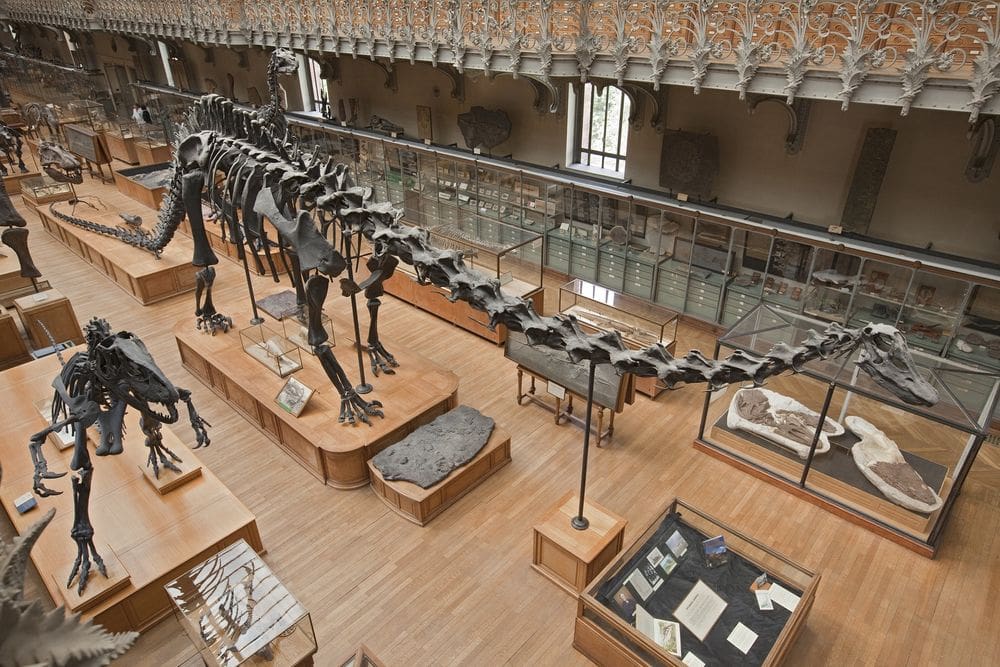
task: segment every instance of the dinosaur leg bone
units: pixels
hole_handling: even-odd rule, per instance
[[[376,400],[366,401],[352,387],[349,379],[328,345],[324,344],[313,346],[313,350],[327,375],[341,396],[341,408],[338,421],[353,425],[360,421],[371,426],[370,416],[384,417],[381,402]]]
[[[67,588],[71,587],[75,578],[79,575],[77,590],[82,595],[88,581],[91,567],[91,560],[102,575],[107,577],[107,571],[103,560],[98,553],[93,541],[94,530],[89,517],[89,501],[93,469],[88,463],[72,480],[72,484],[74,496],[74,522],[71,531],[71,538],[76,542],[78,552],[67,581]]]
[[[381,302],[379,298],[370,298],[367,302],[367,307],[370,315],[369,330],[367,344],[372,373],[377,376],[381,371],[387,374],[395,374],[394,368],[400,365],[392,354],[388,352],[381,342],[378,335],[378,312]]]
[[[195,449],[210,445],[211,441],[206,428],[212,425],[202,418],[197,411],[194,405],[191,393],[189,390],[177,387],[180,399],[184,401],[188,409],[189,419],[196,436],[196,442]]]
[[[146,445],[149,450],[147,466],[152,466],[155,478],[159,479],[159,465],[180,474],[181,470],[173,462],[182,462],[182,459],[163,444],[162,433],[162,423],[155,419],[142,416],[140,420],[140,427],[146,437]]]
[[[71,417],[65,420],[49,425],[43,430],[31,436],[29,443],[29,450],[34,468],[33,481],[33,491],[42,498],[63,493],[51,490],[44,486],[43,479],[55,479],[65,476],[66,473],[53,473],[48,470],[47,461],[42,450],[43,445],[48,435],[53,432],[58,431],[68,425],[73,424],[80,428],[77,417]]]
[[[196,273],[196,318],[197,328],[213,335],[220,330],[225,333],[234,325],[231,318],[217,312],[212,301],[212,288],[215,278],[215,269],[211,266],[207,266]]]

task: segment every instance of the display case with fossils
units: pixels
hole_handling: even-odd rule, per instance
[[[887,324],[858,323],[857,328],[872,327],[871,343],[860,345],[847,354],[795,366],[799,372],[771,378],[765,387],[731,385],[707,395],[698,445],[755,474],[806,497],[825,508],[865,525],[874,531],[928,556],[934,553],[953,504],[987,434],[1000,392],[1000,375],[929,354],[908,344],[905,333]],[[761,304],[717,339],[716,358],[738,351],[755,357],[781,343],[797,347],[828,323]],[[907,385],[917,375],[932,385],[939,400],[928,408],[918,395],[906,403],[858,369],[867,363],[889,369],[895,384]]]
[[[205,665],[227,667],[247,664],[275,666],[311,665],[317,646],[311,616],[246,542],[239,540],[164,586],[174,606],[176,617],[196,647]]]
[[[280,377],[284,377],[302,368],[301,353],[299,346],[287,339],[281,334],[262,324],[257,324],[245,328],[240,331],[241,343],[245,352]]]

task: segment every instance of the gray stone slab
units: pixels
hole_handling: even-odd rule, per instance
[[[494,427],[494,420],[469,406],[461,405],[419,428],[405,438],[377,454],[372,460],[386,481],[399,480],[411,482],[425,489],[433,486],[448,476],[451,472],[472,460],[482,449],[488,440]]]

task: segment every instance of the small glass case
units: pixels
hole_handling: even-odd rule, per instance
[[[314,355],[313,349],[308,340],[308,321],[306,317],[300,318],[294,314],[286,317],[281,320],[284,335],[287,340],[291,342],[310,355]],[[328,338],[326,344],[332,347],[335,345],[335,335],[332,321],[328,316],[324,314],[321,319],[323,327],[327,334]]]
[[[180,623],[197,649],[206,666],[233,667],[245,664],[279,666],[310,664],[317,647],[311,616],[274,575],[263,561],[244,540],[239,540],[164,586]]]
[[[36,205],[73,199],[73,191],[70,184],[57,182],[46,176],[40,176],[21,180],[21,190],[23,196],[30,199]]]
[[[282,335],[262,324],[248,327],[240,331],[242,345],[245,352],[268,368],[279,377],[284,377],[302,368],[301,354],[299,346],[289,340]]]

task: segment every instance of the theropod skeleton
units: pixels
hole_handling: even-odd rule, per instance
[[[393,361],[378,339],[376,318],[382,282],[401,260],[415,268],[418,281],[449,289],[451,301],[462,300],[489,316],[489,327],[501,325],[525,334],[529,342],[566,351],[573,360],[612,365],[619,372],[659,378],[670,388],[680,383],[706,383],[714,389],[736,381],[758,384],[782,372],[799,370],[810,360],[848,354],[861,348],[857,364],[878,383],[909,403],[929,405],[938,401],[937,390],[918,373],[901,334],[891,326],[871,325],[851,329],[832,323],[822,332],[813,332],[798,347],[780,343],[762,356],[737,351],[725,360],[711,360],[696,350],[674,359],[661,344],[638,350],[629,349],[616,331],[587,335],[572,317],[538,315],[529,301],[502,293],[500,282],[466,266],[461,252],[433,247],[426,231],[400,223],[400,213],[389,205],[372,203],[370,189],[355,187],[347,167],[302,149],[287,128],[279,135],[274,126],[263,124],[257,112],[241,109],[222,96],[206,95],[193,104],[189,120],[192,130],[178,147],[174,165],[174,180],[152,236],[158,245],[168,240],[185,212],[190,220],[195,249],[194,264],[209,272],[217,261],[205,234],[200,203],[202,187],[207,182],[211,198],[220,192],[230,201],[233,238],[264,239],[263,218],[269,219],[279,233],[278,243],[291,251],[295,266],[294,276],[307,276],[303,292],[310,307],[309,341],[341,396],[341,422],[368,421],[367,415],[380,414],[380,404],[360,399],[327,344],[319,313],[331,279],[341,274],[349,262],[326,237],[326,228],[334,221],[343,238],[364,237],[372,247],[369,278],[359,285],[349,278],[340,280],[343,294],[366,293],[372,318],[367,347],[374,366],[391,367]],[[219,316],[210,305],[211,280],[203,282],[209,306],[201,304],[202,282],[198,290],[198,326],[214,327]],[[226,174],[222,186],[216,185],[216,171]]]
[[[54,391],[50,425],[31,437],[29,447],[34,467],[33,491],[43,497],[60,493],[47,488],[43,480],[63,477],[66,473],[49,472],[42,448],[47,436],[68,426],[74,434],[74,449],[70,467],[76,474],[72,481],[74,500],[74,520],[70,534],[77,546],[77,554],[67,584],[69,588],[79,573],[78,591],[82,594],[88,579],[92,560],[99,571],[106,576],[106,568],[94,545],[94,530],[89,517],[89,505],[93,468],[87,442],[87,428],[97,426],[99,437],[94,454],[100,456],[121,454],[123,450],[124,418],[129,407],[140,413],[139,424],[149,449],[147,462],[158,478],[160,466],[179,472],[175,462],[182,461],[162,443],[162,425],[179,422],[178,403],[185,403],[196,440],[195,448],[211,444],[205,422],[194,407],[190,391],[174,386],[159,368],[141,340],[125,330],[113,334],[106,320],[94,318],[85,326],[86,350],[76,353],[66,362],[52,384]]]
[[[15,161],[21,173],[27,173],[28,169],[23,160],[22,149],[23,149],[22,134],[20,130],[9,126],[4,123],[0,122],[0,149],[4,154],[10,167],[14,167]],[[8,176],[8,168],[0,161],[0,175],[4,176]]]

